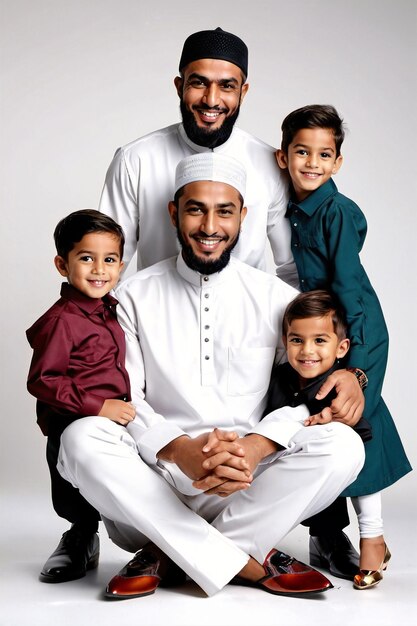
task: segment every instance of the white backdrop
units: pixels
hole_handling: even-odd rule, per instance
[[[1,473],[4,492],[46,494],[49,488],[44,452],[45,441],[35,423],[35,402],[26,391],[26,377],[31,353],[23,332],[59,297],[60,277],[51,263],[55,253],[51,234],[58,220],[75,209],[97,206],[105,172],[117,146],[179,119],[178,101],[173,84],[183,40],[194,31],[220,26],[243,37],[249,48],[249,90],[238,125],[274,145],[279,145],[281,120],[289,111],[308,103],[334,103],[349,127],[344,148],[345,161],[336,181],[340,189],[359,204],[368,218],[369,232],[362,258],[383,305],[391,337],[391,353],[384,392],[412,462],[416,466],[416,418],[414,405],[416,378],[415,332],[416,311],[416,198],[417,194],[416,47],[417,3],[413,0],[212,0],[208,2],[151,0],[0,0],[1,125],[2,133],[0,202],[3,229],[2,244],[2,436]],[[408,498],[417,483],[413,473],[386,492],[386,513],[415,515],[415,498]]]

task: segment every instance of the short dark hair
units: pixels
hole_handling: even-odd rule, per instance
[[[336,109],[331,105],[323,105],[315,104],[305,106],[294,111],[286,116],[281,126],[282,132],[281,148],[284,153],[288,153],[288,148],[298,131],[307,128],[320,128],[332,130],[334,136],[336,148],[336,157],[340,156],[341,146],[345,136],[343,120],[339,115]]]
[[[325,290],[313,290],[298,294],[288,305],[283,316],[282,329],[283,335],[286,336],[290,325],[294,320],[316,317],[323,317],[331,313],[334,331],[340,341],[347,337],[347,324],[344,311],[337,299],[333,294]]]
[[[54,231],[54,238],[57,254],[66,260],[70,251],[74,248],[75,243],[77,243],[87,234],[95,232],[104,232],[112,234],[119,239],[120,251],[120,257],[122,258],[123,254],[125,239],[122,228],[110,217],[96,210],[90,209],[83,209],[74,212],[65,217],[58,223]]]

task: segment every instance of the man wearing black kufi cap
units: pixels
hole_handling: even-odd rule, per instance
[[[298,280],[290,247],[290,231],[285,215],[287,200],[287,184],[276,165],[273,148],[235,126],[241,104],[249,86],[246,82],[248,71],[248,48],[239,37],[220,28],[193,33],[185,40],[179,64],[179,74],[174,81],[180,100],[180,106],[183,122],[156,131],[117,150],[108,170],[100,203],[100,210],[112,216],[123,228],[126,236],[125,259],[127,264],[138,251],[138,270],[178,253],[175,235],[171,230],[166,206],[172,197],[175,168],[180,160],[188,155],[211,150],[240,159],[248,173],[247,200],[249,215],[234,253],[239,259],[259,269],[266,269],[265,252],[268,237],[271,244],[278,275],[287,282],[297,286]]]

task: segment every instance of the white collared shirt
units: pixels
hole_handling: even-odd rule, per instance
[[[211,150],[191,142],[181,124],[175,124],[138,139],[117,150],[108,170],[100,202],[99,210],[113,217],[122,227],[126,237],[124,260],[128,264],[138,250],[138,269],[142,269],[179,253],[175,230],[171,224],[168,213],[168,202],[173,200],[175,172],[178,162],[189,155]],[[288,200],[288,185],[276,162],[273,148],[255,137],[235,127],[228,141],[217,147],[214,151],[239,159],[246,169],[247,181],[245,204],[248,208],[240,239],[233,253],[236,258],[262,270],[266,269],[265,251],[269,240],[273,254],[278,276],[293,286],[298,285],[298,278],[290,246],[291,236],[289,221],[285,218]]]
[[[272,367],[275,359],[282,361],[285,353],[281,338],[282,316],[286,306],[296,295],[296,290],[277,278],[233,259],[223,271],[206,277],[188,268],[180,255],[161,262],[126,279],[116,290],[119,320],[126,334],[126,365],[131,381],[132,401],[136,408],[136,419],[126,427],[138,445],[141,455],[148,464],[155,465],[157,452],[174,439],[185,434],[195,437],[216,427],[236,431],[240,436],[257,431],[285,446],[288,440],[301,426],[292,420],[261,420]]]

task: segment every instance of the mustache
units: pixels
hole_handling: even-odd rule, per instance
[[[206,103],[202,103],[198,105],[193,106],[195,107],[193,108],[204,110],[213,111],[217,111],[223,113],[227,113],[228,109],[223,107],[218,106],[220,105],[210,106]]]
[[[210,235],[206,234],[204,231],[200,231],[189,236],[192,238],[200,237],[199,238],[209,239],[214,238],[212,239],[227,240],[230,238],[227,236],[220,236],[216,233],[214,233]]]

